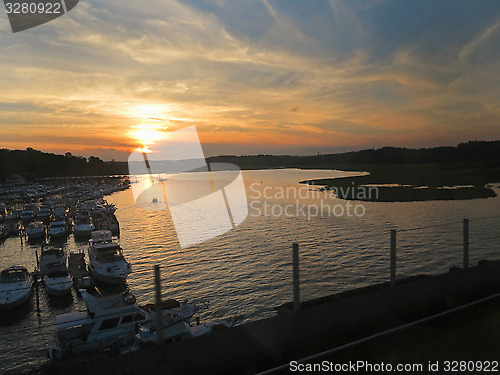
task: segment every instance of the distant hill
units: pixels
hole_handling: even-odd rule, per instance
[[[260,155],[238,156],[230,155],[209,158],[209,162],[223,162],[236,164],[243,169],[290,167],[307,168],[357,169],[362,164],[420,164],[437,163],[445,167],[455,168],[468,167],[489,167],[500,166],[500,141],[471,141],[466,143],[462,143],[455,147],[441,147],[416,149],[387,147],[335,154],[322,154],[310,156],[272,155]]]
[[[490,170],[500,168],[500,141],[473,141],[462,143],[455,147],[443,147],[415,149],[388,147],[335,154],[321,154],[310,156],[276,155],[255,155],[239,156],[231,155],[212,157],[208,158],[208,162],[233,163],[243,169],[280,168],[284,167],[355,170],[379,170],[387,165],[438,165],[440,169],[469,169],[474,168]],[[31,148],[24,150],[16,150],[0,149],[0,180],[15,174],[22,175],[27,178],[85,176],[128,174],[128,167],[126,162],[106,162],[95,156],[87,158],[70,154],[61,155],[42,152]]]
[[[26,150],[16,150],[0,149],[0,180],[3,181],[8,177],[16,174],[21,175],[28,179],[32,179],[42,177],[63,177],[86,176],[101,176],[119,174],[128,174],[127,163],[111,162],[105,162],[99,158],[94,156],[87,158],[79,156],[75,156],[70,153],[63,155],[42,152],[28,147]]]

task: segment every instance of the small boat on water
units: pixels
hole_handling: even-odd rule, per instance
[[[45,221],[49,220],[52,214],[52,210],[50,206],[47,205],[43,205],[39,210],[37,214],[37,218],[42,221]]]
[[[64,221],[53,221],[50,225],[48,231],[49,238],[52,240],[66,237],[68,233],[67,231],[66,222]]]
[[[42,222],[38,221],[34,221],[36,222],[31,222],[27,228],[25,230],[29,240],[33,240],[42,239],[45,237],[45,228]]]
[[[93,232],[88,251],[89,257],[89,271],[92,277],[97,281],[113,284],[118,284],[123,283],[132,271],[131,264],[126,261],[120,246],[112,236],[111,231],[105,230]]]
[[[0,272],[0,308],[5,309],[12,309],[18,307],[28,300],[31,294],[33,279],[24,266],[12,266]]]
[[[43,283],[48,294],[57,296],[61,296],[70,293],[71,289],[73,285],[73,280],[65,264],[63,263],[49,263],[46,267],[46,272],[43,279]]]
[[[91,234],[95,229],[95,228],[90,217],[91,216],[83,215],[78,215],[75,220],[73,227],[73,229],[75,237],[85,238],[89,238]]]
[[[3,240],[8,237],[9,233],[4,227],[3,223],[1,226],[0,224],[0,240]]]
[[[7,236],[18,236],[20,227],[19,228],[19,223],[14,221],[6,221],[3,225],[3,230],[6,232]]]
[[[39,260],[39,270],[45,275],[48,271],[48,264],[59,263],[66,264],[66,255],[62,247],[47,245],[43,245],[41,254]]]
[[[23,223],[27,223],[33,220],[34,216],[34,214],[33,210],[27,209],[23,209],[20,216],[21,220]]]

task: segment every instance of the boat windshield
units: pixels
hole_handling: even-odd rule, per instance
[[[97,261],[102,262],[114,261],[120,259],[124,259],[124,258],[121,251],[122,250],[120,246],[117,245],[113,247],[108,247],[101,249],[97,249],[96,256]]]
[[[55,271],[50,271],[47,273],[47,277],[50,278],[62,277],[66,277],[69,275],[68,271],[64,270],[53,270]]]
[[[18,282],[26,280],[26,272],[23,270],[18,269],[14,270],[5,270],[1,272],[0,277],[0,283],[11,283]]]

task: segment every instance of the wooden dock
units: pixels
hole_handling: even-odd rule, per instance
[[[69,254],[68,261],[68,269],[73,278],[74,283],[77,290],[79,287],[84,285],[84,278],[88,277],[89,275],[85,260],[85,256],[83,252],[74,252]]]
[[[389,283],[383,283],[334,295],[316,300],[303,302],[298,311],[294,311],[292,302],[277,308],[277,316],[214,332],[208,335],[152,347],[123,355],[113,356],[92,353],[47,365],[39,371],[44,374],[95,374],[120,375],[141,373],[156,374],[254,374],[316,353],[345,345],[372,335],[390,330],[467,305],[480,306],[479,300],[486,298],[490,301],[498,301],[500,294],[500,261],[490,261],[465,269],[460,269],[437,276],[419,276],[401,280],[392,289]],[[478,345],[479,336],[470,335],[462,338],[463,353],[457,352],[458,357],[468,350]],[[411,344],[418,333],[405,330],[406,350],[412,351]],[[455,330],[470,324],[467,320],[470,315],[466,314],[448,329]],[[437,330],[426,339],[438,346],[444,330]],[[491,348],[497,355],[500,347],[500,336],[495,334],[496,342]],[[438,319],[450,319],[450,315],[443,315]],[[498,327],[491,327],[496,333]]]

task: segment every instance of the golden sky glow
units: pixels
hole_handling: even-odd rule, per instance
[[[127,154],[137,147],[147,147],[173,130],[196,124],[206,155],[273,153],[309,154],[386,146],[422,147],[455,144],[469,140],[500,139],[500,49],[500,3],[494,0],[457,2],[428,0],[316,1],[189,1],[153,0],[149,1],[93,0],[81,2],[66,15],[36,28],[12,34],[5,12],[0,17],[0,127],[2,148],[34,148],[47,151],[126,160]]]

